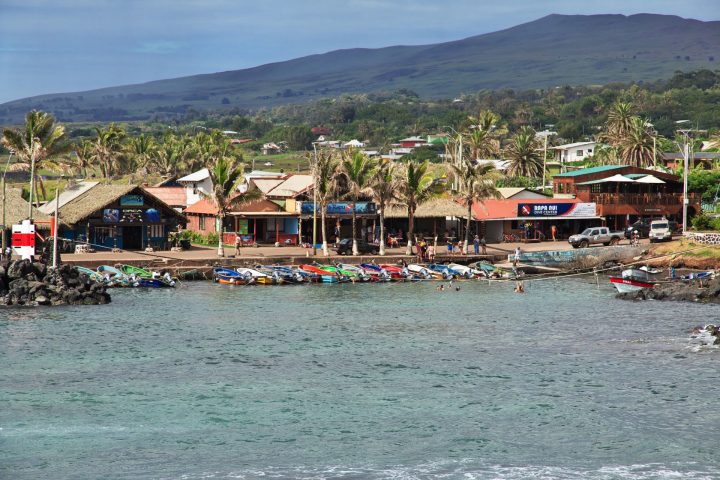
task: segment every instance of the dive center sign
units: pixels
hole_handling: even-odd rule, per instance
[[[567,218],[588,217],[596,217],[596,203],[518,203],[518,217],[528,217],[532,218],[551,217],[563,217]]]

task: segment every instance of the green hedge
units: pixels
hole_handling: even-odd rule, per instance
[[[692,225],[695,230],[702,231],[720,231],[720,217],[712,217],[704,213],[702,213],[693,218]]]

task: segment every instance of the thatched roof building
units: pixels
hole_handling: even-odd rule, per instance
[[[60,208],[60,221],[67,225],[73,225],[91,216],[98,211],[118,200],[121,196],[126,195],[138,187],[135,185],[97,185],[86,194],[73,200]]]
[[[419,205],[415,213],[415,218],[430,218],[453,217],[467,218],[467,209],[453,200],[441,198],[432,199]],[[384,216],[389,219],[396,218],[408,218],[407,206],[403,204],[395,204],[388,207]]]
[[[27,218],[29,205],[27,201],[21,197],[21,190],[13,188],[6,188],[4,207],[5,220],[7,229],[14,224],[19,224],[22,220]],[[33,207],[33,218],[41,222],[50,222],[50,217]],[[0,200],[0,222],[2,221],[3,215],[3,204]],[[49,223],[45,226],[39,225],[39,228],[44,228],[49,229]]]

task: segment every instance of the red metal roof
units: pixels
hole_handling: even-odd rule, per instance
[[[185,207],[187,204],[187,195],[185,187],[144,187],[144,190],[161,200],[165,203],[173,207]]]
[[[218,210],[214,203],[207,199],[202,199],[187,208],[184,212],[186,214],[198,214],[213,215],[217,215]]]
[[[282,211],[281,207],[272,201],[265,199],[260,199],[231,208],[228,213],[232,215],[235,214],[272,213]],[[192,214],[217,215],[218,209],[210,199],[202,199],[201,200],[192,205],[185,210],[183,213]]]
[[[518,204],[535,203],[582,203],[581,200],[574,198],[558,198],[536,199],[488,199],[480,203],[474,203],[472,209],[473,215],[476,220],[486,220],[513,219],[518,217]]]

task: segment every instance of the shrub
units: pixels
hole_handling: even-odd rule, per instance
[[[712,217],[704,213],[702,213],[693,218],[692,225],[695,230],[704,231],[711,230],[720,231],[720,217]]]

